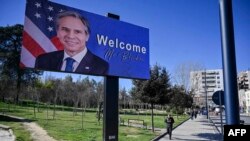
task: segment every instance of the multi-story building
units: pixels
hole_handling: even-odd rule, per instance
[[[208,105],[214,107],[215,105],[213,101],[212,100],[212,96],[216,91],[220,90],[224,90],[223,77],[223,73],[222,69],[218,69],[216,70],[212,70],[194,71],[190,72],[190,83],[191,88],[194,92],[194,103],[197,105],[204,106],[205,108],[206,104],[206,97],[207,95]],[[244,71],[239,73],[237,78],[238,80],[238,86],[239,92],[238,90],[239,105],[241,109],[241,112],[245,112],[250,113],[250,71]]]
[[[245,90],[250,89],[249,80],[250,82],[250,71],[243,71],[245,72],[240,72],[238,76],[238,85],[239,89],[244,89]]]
[[[249,83],[250,79],[250,71],[243,71],[238,74],[238,81],[239,97],[239,105],[241,109],[241,113],[242,112],[250,113],[250,87]]]
[[[195,96],[194,97],[194,103],[197,105],[204,106],[205,108],[206,104],[206,98],[207,96],[207,100],[208,106],[215,106],[214,102],[212,100],[212,96],[214,93],[215,92],[219,90],[224,90],[223,79],[223,74],[222,69],[218,69],[216,70],[212,70],[194,71],[190,72],[190,80],[191,88],[194,92]]]
[[[246,104],[246,106],[245,109],[246,107],[245,112],[249,114],[250,114],[250,90],[247,90],[245,93],[246,100],[245,98]]]

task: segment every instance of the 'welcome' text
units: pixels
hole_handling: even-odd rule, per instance
[[[122,50],[124,49],[128,51],[132,51],[134,52],[146,54],[147,51],[145,47],[142,46],[142,47],[138,45],[129,43],[126,43],[122,41],[118,41],[120,40],[118,38],[114,39],[109,39],[109,37],[107,36],[97,34],[97,40],[99,45],[109,46],[109,47],[113,48],[113,47],[122,49]]]

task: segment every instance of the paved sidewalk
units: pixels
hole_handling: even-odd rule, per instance
[[[13,136],[13,132],[10,128],[10,127],[3,125],[0,124],[0,140],[3,141],[15,141],[16,139],[14,135]]]
[[[190,119],[185,122],[173,130],[172,136],[172,140],[175,141],[222,141],[223,139],[222,135],[221,135],[213,124],[206,116],[202,115],[198,116],[197,117],[197,118],[192,120]],[[159,139],[159,141],[164,141],[169,140],[169,136],[168,134],[163,137],[164,138]]]
[[[215,126],[219,133],[222,133],[223,131],[223,127],[225,124],[226,123],[225,116],[222,117],[222,119],[221,121],[220,116],[210,115],[209,117],[213,123],[214,127]],[[222,121],[222,125],[221,123]]]

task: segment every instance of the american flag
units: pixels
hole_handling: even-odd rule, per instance
[[[50,2],[46,0],[27,0],[26,3],[26,7],[24,25],[23,37],[23,41],[21,53],[21,61],[20,63],[21,67],[25,67],[34,68],[35,62],[37,56],[44,53],[58,50],[62,50],[63,48],[59,40],[56,36],[56,32],[55,19],[56,15],[60,12],[67,10],[67,7],[65,6]]]

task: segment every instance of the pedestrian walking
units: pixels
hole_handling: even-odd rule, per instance
[[[194,117],[194,110],[192,108],[190,114],[192,121]]]
[[[165,120],[167,131],[167,132],[169,135],[169,139],[171,140],[172,135],[172,131],[174,122],[175,122],[173,117],[169,114],[166,118]]]
[[[197,117],[198,112],[197,109],[194,110],[194,114],[195,120]]]

